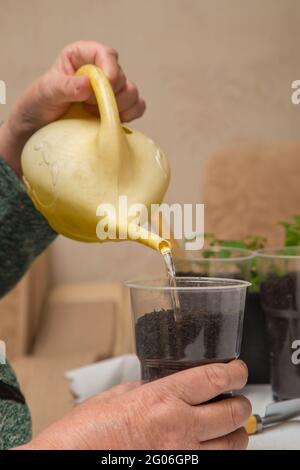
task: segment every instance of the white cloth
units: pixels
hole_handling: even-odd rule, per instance
[[[77,402],[81,401],[93,396],[121,383],[138,380],[140,379],[140,367],[137,355],[129,354],[106,360],[66,372],[65,376],[70,382],[69,386],[72,393],[76,398]]]
[[[77,401],[81,401],[96,394],[106,390],[117,384],[140,379],[140,367],[139,362],[136,356],[131,354],[118,357],[106,360],[74,370],[68,372],[64,375],[70,380],[70,388]],[[253,450],[300,450],[300,418],[275,426],[265,430],[261,433],[250,437],[248,449]],[[264,415],[266,406],[272,402],[271,388],[267,385],[249,385],[244,389],[243,394],[248,397],[252,404],[254,414]]]

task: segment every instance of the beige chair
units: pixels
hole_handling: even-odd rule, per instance
[[[208,159],[204,167],[202,179],[203,196],[202,200],[205,205],[205,232],[214,232],[219,238],[232,239],[237,239],[250,234],[257,234],[267,236],[269,246],[275,246],[283,243],[283,230],[277,223],[282,220],[289,220],[293,215],[300,214],[300,195],[299,186],[300,164],[300,143],[278,143],[280,144],[243,145],[230,147],[220,151]]]
[[[1,339],[5,339],[7,346],[7,354],[15,370],[24,393],[30,406],[33,420],[33,430],[35,434],[64,415],[72,408],[74,400],[69,390],[67,382],[64,377],[64,371],[112,356],[132,352],[133,346],[129,302],[127,290],[119,283],[108,282],[80,283],[59,286],[51,289],[48,282],[48,258],[46,253],[38,258],[16,288],[0,301],[0,325]]]

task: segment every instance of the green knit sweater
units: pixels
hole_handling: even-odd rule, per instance
[[[56,235],[42,215],[36,211],[21,182],[7,164],[0,157],[0,298],[16,285],[36,257],[52,242]],[[9,364],[0,364],[0,449],[6,449],[18,446],[31,439],[31,419],[27,405],[19,398],[23,396],[19,391],[19,386],[14,373]],[[0,340],[5,341],[0,330]]]

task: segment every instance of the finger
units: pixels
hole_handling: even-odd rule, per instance
[[[216,439],[202,443],[201,442],[200,449],[203,450],[243,450],[247,449],[248,444],[249,440],[248,436],[244,428],[241,428],[225,436],[220,437]]]
[[[133,113],[135,117],[131,118],[130,113],[131,115],[131,108],[129,108],[130,114],[126,114],[128,113],[126,112],[121,113],[121,121],[124,122],[129,122],[129,121],[139,117],[142,115],[144,110],[145,110],[145,106],[142,106],[140,110],[138,108],[138,112],[137,113],[135,109]],[[94,116],[99,117],[100,113],[99,114],[99,109],[97,104],[93,105],[88,102],[84,102],[83,105],[87,112]],[[118,107],[119,109],[119,104]]]
[[[203,404],[200,406],[195,406],[193,411],[195,420],[195,429],[197,434],[197,427],[199,431],[198,437],[201,442],[217,438],[230,433],[243,426],[251,414],[252,409],[251,404],[248,399],[242,396],[232,398],[224,399],[214,403]]]
[[[144,100],[140,98],[136,104],[132,107],[124,112],[120,113],[120,118],[122,122],[130,122],[142,116],[144,113],[146,109],[146,105]]]
[[[225,364],[212,364],[196,367],[179,372],[165,378],[158,380],[155,385],[164,384],[165,393],[169,395],[180,399],[191,405],[195,405],[206,402],[223,393],[233,390],[238,390],[244,387],[247,381],[248,373],[246,365],[241,360],[235,360]]]
[[[119,112],[122,113],[128,110],[136,105],[139,99],[139,96],[138,91],[136,87],[132,82],[128,81],[127,81],[125,86],[121,91],[116,97],[116,99],[118,106]]]
[[[126,85],[127,81],[126,75],[125,74],[120,66],[121,65],[118,65],[119,69],[119,74],[116,80],[116,82],[114,85],[108,73],[107,77],[109,78],[111,84],[112,84],[114,92],[116,95],[120,93]]]
[[[112,86],[114,93],[117,94],[125,86],[126,82],[126,77],[118,62],[117,56],[109,52],[105,51],[105,53],[99,54],[96,57],[96,65],[100,67],[103,71],[110,82]]]
[[[91,64],[95,63],[95,57],[96,53],[107,47],[94,41],[76,41],[66,46],[59,55],[53,66],[54,70],[56,69],[64,73],[69,75],[73,75],[80,67],[87,64]]]
[[[79,77],[74,76],[74,77],[69,78],[70,83],[73,82],[72,87],[75,87],[75,91],[74,94],[70,88],[70,93],[67,93],[66,96],[67,100],[73,102],[82,102],[87,100],[89,96],[93,93],[89,79],[87,76],[83,76]]]
[[[124,87],[126,84],[126,78],[123,72],[121,72],[122,75],[120,76],[119,81],[117,85],[114,90],[115,96],[117,92],[118,93],[119,93],[119,89],[122,91],[121,89],[124,89]],[[88,105],[93,105],[98,107],[97,101],[94,93],[92,92],[88,99],[87,98],[86,102]],[[117,99],[117,96],[116,97]]]
[[[69,73],[73,70],[73,73],[85,64],[94,64],[102,69],[110,81],[115,93],[117,93],[124,87],[126,80],[124,73],[118,63],[118,54],[116,50],[112,48],[94,41],[78,41],[65,47],[58,59],[56,64],[60,69]]]
[[[77,101],[85,101],[91,93],[91,89],[88,77],[84,76],[78,77],[72,76],[68,76],[58,73],[53,73],[46,76],[45,91],[48,98],[51,102],[62,103],[69,103]]]
[[[77,70],[82,66],[88,64],[95,64],[95,58],[97,54],[102,54],[103,50],[108,49],[106,45],[93,41],[76,41],[66,46],[61,53],[58,58],[56,64],[61,67],[64,63],[69,63],[68,67],[70,68],[70,64],[73,69],[73,73]]]
[[[135,85],[131,82],[126,80],[125,74],[124,77],[124,82],[122,78],[121,84],[122,88],[120,92],[116,94],[116,100],[118,107],[120,113],[126,111],[132,107],[138,102],[139,98],[138,90]],[[98,107],[95,95],[93,93],[86,102],[87,106],[88,104],[87,110],[93,114],[100,114],[94,110],[92,106],[96,107],[98,111]]]

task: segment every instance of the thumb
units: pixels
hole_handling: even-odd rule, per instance
[[[88,76],[68,76],[61,74],[55,77],[55,81],[52,93],[52,97],[58,101],[65,103],[78,102],[85,101],[89,98],[92,92]]]

